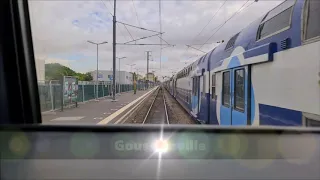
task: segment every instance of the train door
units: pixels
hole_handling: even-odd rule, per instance
[[[248,67],[240,67],[242,68],[237,68],[222,72],[222,90],[220,116],[221,125],[247,125],[248,115],[248,108],[247,108],[249,100],[248,95],[248,81],[250,77],[248,77]]]
[[[200,77],[197,76],[192,78],[192,96],[191,100],[192,110],[192,114],[194,114],[194,116],[198,116],[197,115],[199,111],[199,92],[200,86],[199,88],[200,84]]]
[[[201,101],[202,97],[203,96],[205,92],[204,85],[205,84],[204,81],[204,76],[200,76],[199,79],[200,80],[199,85],[198,101],[198,112],[200,112]]]
[[[177,80],[179,79],[175,79],[174,84],[175,96],[174,94],[175,98],[177,94]]]
[[[172,93],[175,98],[175,80],[173,78],[172,85]]]

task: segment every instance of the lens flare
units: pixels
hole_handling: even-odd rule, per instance
[[[159,139],[161,140],[156,140],[154,143],[154,150],[157,152],[162,153],[166,153],[168,151],[169,147],[168,141],[167,140],[163,140]]]

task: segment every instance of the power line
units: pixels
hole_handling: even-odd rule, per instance
[[[107,10],[110,15],[113,16],[112,12],[111,14],[108,7],[103,0],[101,0],[101,1]],[[124,40],[127,41],[126,35],[125,37],[122,31],[121,32],[120,25],[119,27],[117,23],[116,26],[118,26],[118,28]],[[112,4],[111,4],[110,0],[108,0],[108,1],[111,6],[113,10],[114,8]]]
[[[106,5],[103,0],[100,1],[103,3],[107,10],[110,15],[113,16],[112,13],[110,13],[109,9]]]
[[[202,30],[193,38],[192,43],[196,37],[200,35],[203,31],[210,23],[221,9],[225,4],[227,1],[227,0],[224,1],[224,2],[215,13],[211,18],[209,21],[202,29]]]
[[[237,10],[239,11],[237,11],[228,19],[223,23],[217,27],[219,27],[205,42],[205,43],[203,43],[199,49],[200,49],[202,48],[204,44],[206,43],[219,31],[225,24],[239,13],[243,10],[242,9],[245,5],[246,4],[247,4],[249,0],[248,0]]]
[[[163,45],[161,44],[129,44],[121,43],[117,43],[117,45]]]
[[[207,53],[201,50],[196,48],[189,45],[186,45],[186,46],[199,51],[205,53]]]
[[[103,0],[100,1],[103,3],[107,10],[110,15],[113,16],[110,12],[107,6],[106,5]],[[125,25],[124,25],[127,31],[131,37],[133,39],[134,39],[131,34],[130,32]],[[108,0],[108,1],[111,6],[113,10],[114,8],[112,4],[111,4],[110,0]],[[122,35],[123,36],[125,37],[122,32],[121,31],[119,27],[120,32]],[[127,41],[126,38],[125,40]],[[139,24],[140,26],[140,23]]]
[[[227,1],[227,0],[224,1],[224,2],[218,9],[211,18],[207,24],[203,27],[199,33],[195,36],[194,37],[191,42],[191,45],[193,43],[196,37],[200,35],[203,31],[210,23],[218,13],[225,4]],[[187,45],[187,48],[185,52],[188,52],[189,48]],[[210,44],[212,44],[211,42]]]
[[[124,26],[125,28],[131,37],[133,41],[134,39],[133,37],[127,28],[125,24]]]
[[[159,35],[157,36],[167,44],[170,44],[160,36]],[[162,32],[161,34],[163,34]]]
[[[141,26],[141,24],[139,20],[138,16],[135,5],[133,0],[132,1],[132,2],[136,16],[139,26]]]
[[[143,30],[144,30],[157,33],[162,33],[157,31],[147,29],[145,28],[132,25],[128,24],[123,22],[117,21],[118,23],[129,26]]]
[[[124,41],[128,41],[126,37],[126,35],[125,37],[121,29],[120,30],[120,26],[117,24],[115,25],[117,25],[120,32],[123,37]]]
[[[155,35],[146,36],[141,38],[135,39],[131,41],[126,42],[123,44],[128,44],[128,43],[140,40],[145,39],[151,37],[157,36],[160,34],[153,34]]]
[[[113,6],[110,0],[108,0],[109,3],[113,10]]]

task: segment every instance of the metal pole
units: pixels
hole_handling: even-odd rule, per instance
[[[52,106],[51,109],[53,112],[54,108],[53,96],[52,89],[52,80],[50,80],[49,83],[50,92],[51,106]]]
[[[120,73],[120,62],[121,58],[119,58],[119,77],[118,84],[119,96],[121,92],[120,89],[121,91],[120,85],[121,87],[120,80],[121,82]]]
[[[159,20],[160,24],[159,22],[160,26],[160,34],[161,32],[160,37],[160,74],[161,72],[161,67],[162,63],[161,65],[162,61],[162,29],[161,14],[161,0],[159,0]]]
[[[97,74],[96,79],[97,77],[96,82],[96,100],[98,100],[98,75],[99,77],[98,68],[98,43],[97,46]]]
[[[82,84],[82,90],[83,102],[85,101],[85,97],[84,88],[84,84]]]
[[[113,24],[113,101],[117,101],[115,99],[115,92],[116,94],[115,87],[115,81],[116,83],[115,79],[116,73],[115,74],[116,66],[116,0],[114,0],[114,7]]]
[[[147,90],[149,87],[149,81],[148,77],[149,69],[149,52],[151,51],[147,51],[147,73],[146,78],[147,86]]]

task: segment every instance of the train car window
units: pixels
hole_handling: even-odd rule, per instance
[[[306,40],[314,38],[320,36],[320,23],[319,19],[320,15],[320,1],[314,0],[310,0],[306,3],[308,3],[307,17],[305,34],[305,38]]]
[[[237,33],[237,34],[230,38],[230,39],[227,44],[225,48],[225,50],[227,50],[231,49],[234,45],[235,42],[237,38],[240,33]]]
[[[245,95],[245,88],[244,90],[245,83],[245,79],[244,74],[245,76],[244,69],[238,69],[240,70],[235,70],[235,77],[234,84],[235,82],[234,101],[234,108],[239,111],[244,111]]]
[[[320,121],[307,118],[306,119],[306,126],[309,127],[320,127]]]
[[[212,99],[215,99],[215,96],[216,92],[215,94],[216,82],[216,78],[214,73],[212,76],[212,88],[211,86]]]
[[[291,14],[293,8],[291,7],[287,9],[274,17],[266,21],[259,26],[257,38],[258,40],[273,34],[287,27],[289,27]]]
[[[229,72],[224,72],[223,75],[223,90],[222,95],[223,93],[222,99],[223,97],[222,102],[224,106],[229,106],[230,104],[230,72],[228,71]]]
[[[267,14],[263,20],[263,22],[267,21],[276,16],[282,12],[290,7],[291,7],[295,4],[295,0],[287,0],[285,1],[276,7]]]
[[[196,94],[196,80],[197,78],[196,77],[191,79],[193,79],[193,89],[192,87],[193,91],[193,96],[197,95]]]
[[[203,90],[202,88],[203,97],[205,95],[206,85],[205,87],[206,81],[206,75],[203,75]]]

